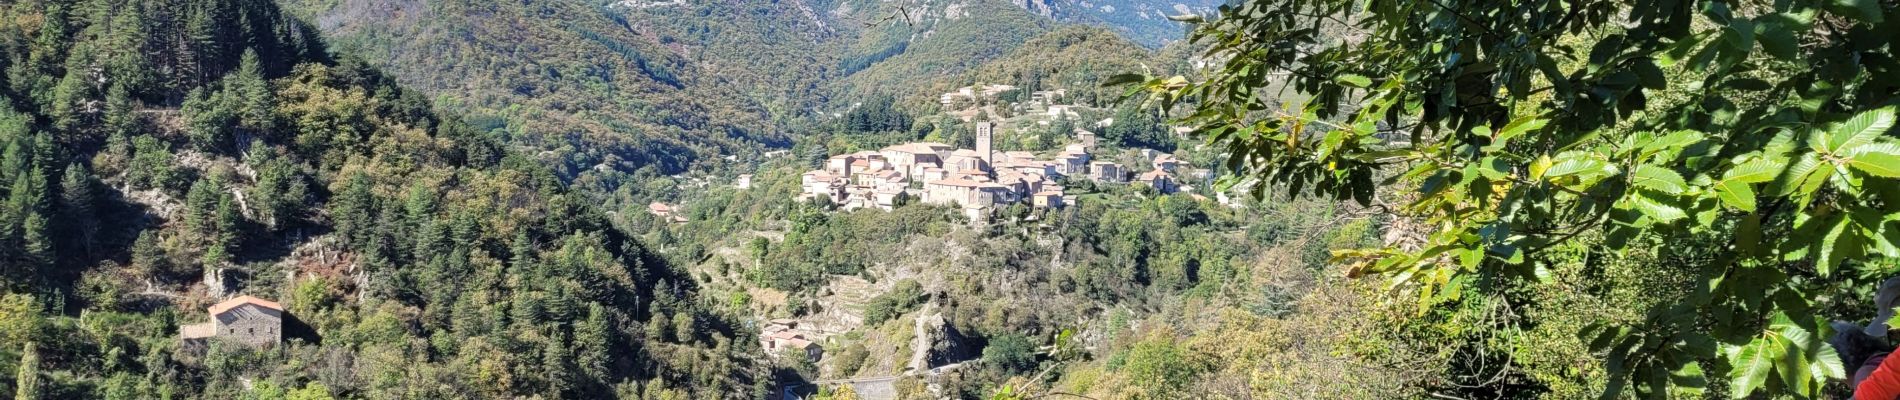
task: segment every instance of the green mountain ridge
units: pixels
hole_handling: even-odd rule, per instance
[[[630,170],[649,165],[668,173],[684,170],[697,160],[696,155],[738,153],[761,144],[785,143],[786,138],[769,125],[766,110],[715,76],[703,72],[655,36],[643,34],[605,8],[576,1],[557,1],[522,4],[456,0],[430,1],[351,0],[345,1],[285,1],[330,35],[338,48],[361,54],[372,63],[388,69],[399,80],[442,99],[445,107],[466,113],[478,127],[503,132],[515,144],[555,153],[549,158],[566,177],[597,166]]]
[[[0,303],[0,371],[15,379],[0,380],[0,390],[22,399],[655,397],[754,398],[764,393],[768,372],[749,355],[761,351],[736,319],[700,301],[693,281],[623,229],[542,161],[510,150],[505,138],[479,130],[347,52],[327,53],[320,35],[268,2],[225,0],[16,1],[0,5],[0,53],[7,72],[0,96]],[[269,299],[288,316],[278,325],[256,325],[203,338],[182,327],[208,321],[206,306],[242,294]],[[284,341],[268,347],[245,346],[232,337],[280,329]]]

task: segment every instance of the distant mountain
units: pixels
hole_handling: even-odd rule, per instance
[[[563,176],[610,190],[637,179],[632,174],[645,168],[659,174],[743,167],[766,150],[783,147],[808,131],[808,116],[871,98],[894,96],[916,106],[939,91],[971,83],[986,65],[1008,57],[1041,57],[1038,51],[1011,56],[1017,49],[1076,20],[1109,28],[1080,33],[1128,44],[1116,31],[1150,47],[1161,41],[1154,24],[1168,24],[1158,6],[1106,6],[1090,3],[1020,3],[1007,0],[744,0],[717,2],[654,0],[492,2],[468,0],[279,0],[330,37],[331,44],[388,71],[399,81],[435,97],[444,108],[465,114],[480,129],[502,133],[511,144],[531,150]],[[1145,60],[1148,51],[1138,46],[1111,46],[1127,54],[1087,56]]]
[[[1106,27],[1150,48],[1159,48],[1170,42],[1180,40],[1185,36],[1186,25],[1167,17],[1188,14],[1210,14],[1224,1],[1214,0],[1014,0],[1018,6],[1043,16],[1062,22],[1082,23]]]
[[[744,92],[700,67],[680,45],[604,7],[585,1],[498,2],[467,0],[283,0],[289,7],[330,36],[336,48],[346,49],[391,72],[401,82],[440,98],[444,106],[467,114],[479,128],[502,131],[516,144],[550,152],[546,160],[568,177],[593,168],[632,170],[649,165],[664,173],[680,172],[710,154],[742,153],[751,148],[785,142],[785,137],[767,123],[767,110]]]

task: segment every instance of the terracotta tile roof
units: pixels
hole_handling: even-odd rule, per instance
[[[278,303],[247,295],[243,295],[215,304],[208,308],[209,315],[218,315],[240,306],[247,304],[251,304],[266,308],[282,311],[283,307]]]
[[[886,147],[882,151],[900,152],[914,154],[929,154],[933,155],[942,150],[947,150],[953,148],[951,146],[939,143],[925,142],[914,142]]]
[[[931,185],[935,185],[959,187],[980,187],[984,183],[971,180],[959,176],[957,177],[950,177],[930,182]]]

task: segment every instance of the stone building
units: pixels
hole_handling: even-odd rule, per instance
[[[211,322],[181,326],[180,331],[181,338],[189,343],[194,342],[201,342],[214,338],[254,346],[268,346],[278,344],[282,342],[284,309],[280,304],[247,295],[243,295],[210,306],[207,311],[211,318]]]

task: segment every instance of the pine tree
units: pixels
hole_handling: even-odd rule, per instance
[[[36,343],[29,341],[24,345],[19,363],[15,386],[16,391],[15,400],[38,400],[41,396],[41,391],[39,385],[40,358]]]
[[[829,150],[823,142],[824,136],[814,140],[812,144],[807,148],[807,152],[804,156],[806,162],[813,168],[825,169],[825,163],[829,155]]]
[[[207,152],[222,152],[232,145],[233,138],[232,131],[237,118],[225,91],[203,87],[190,91],[181,106],[180,112],[187,122],[187,133],[194,147]]]
[[[46,170],[35,162],[31,169],[13,179],[13,190],[8,191],[8,203],[6,213],[11,220],[5,223],[18,228],[13,231],[19,245],[19,256],[23,256],[29,267],[28,271],[44,271],[53,257],[53,235],[48,234],[46,218],[51,193],[47,193]]]
[[[102,117],[102,125],[108,136],[116,135],[128,137],[137,133],[139,122],[136,115],[136,104],[129,86],[124,84],[114,84],[107,91],[105,98],[105,106]]]
[[[239,224],[241,220],[234,197],[228,193],[220,193],[217,204],[211,217],[213,230],[203,263],[208,268],[229,262],[232,258],[232,253],[236,251],[239,238]]]
[[[211,216],[216,210],[222,189],[222,180],[215,175],[196,181],[187,192],[185,204],[185,226],[188,234],[184,236],[185,242],[195,246],[204,246],[212,241],[212,237],[217,231]]]
[[[610,384],[610,363],[613,350],[611,333],[612,329],[611,323],[604,307],[597,303],[590,303],[588,307],[587,318],[575,327],[575,336],[577,363],[582,372],[590,379],[601,385]]]
[[[42,273],[50,272],[56,256],[54,249],[53,236],[50,231],[47,219],[44,213],[28,213],[22,223],[22,253],[28,264]]]
[[[518,231],[510,247],[511,258],[508,266],[515,271],[529,271],[534,269],[533,265],[535,257],[535,250],[533,242],[526,231]]]
[[[542,363],[548,386],[549,398],[569,398],[574,386],[574,374],[570,351],[567,347],[566,335],[556,329],[548,342],[544,344]]]
[[[28,170],[29,165],[33,162],[30,143],[27,135],[21,135],[7,143],[4,152],[0,152],[0,187],[12,187],[15,177]]]
[[[69,259],[80,260],[89,259],[94,248],[94,241],[99,227],[95,215],[96,199],[96,182],[83,164],[75,163],[68,167],[61,181],[60,215],[66,230],[63,250],[69,253]]]
[[[148,135],[138,135],[132,139],[132,155],[125,172],[128,184],[135,190],[158,189],[175,190],[176,176],[172,167],[172,153],[169,144]]]
[[[52,91],[57,82],[54,78],[63,76],[59,67],[68,59],[65,51],[69,46],[70,23],[67,18],[66,5],[61,2],[46,2],[42,15],[42,24],[24,63],[15,64],[9,68],[9,83],[13,86],[14,92],[25,96],[39,109],[48,109],[53,97]]]
[[[674,332],[674,328],[667,314],[660,308],[658,302],[650,304],[648,312],[649,314],[649,319],[646,327],[647,339],[652,341],[663,342],[671,341],[670,336]]]
[[[88,139],[88,126],[97,120],[101,111],[98,101],[102,97],[95,83],[99,79],[93,75],[96,67],[92,45],[88,42],[81,42],[74,45],[66,64],[65,73],[53,90],[52,99],[48,113],[60,135],[59,141],[65,143],[80,143]]]
[[[241,128],[251,132],[267,132],[273,129],[273,119],[274,99],[256,50],[246,50],[242,57],[238,70],[227,78],[225,86],[233,102],[238,123]]]
[[[308,195],[307,185],[292,162],[268,149],[260,141],[250,146],[254,149],[253,168],[257,171],[257,180],[251,192],[251,205],[258,220],[273,230],[281,229],[301,219]]]
[[[133,268],[148,277],[156,277],[168,275],[172,272],[169,257],[165,249],[160,246],[156,231],[152,230],[146,230],[141,232],[133,244],[131,250],[131,261]]]
[[[105,71],[113,90],[124,90],[128,93],[144,93],[151,89],[155,79],[155,72],[147,53],[154,40],[145,18],[146,10],[139,9],[139,2],[129,2],[120,6],[109,23],[104,25],[109,31],[104,41]]]

